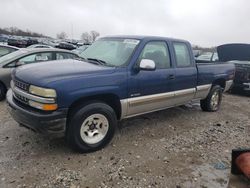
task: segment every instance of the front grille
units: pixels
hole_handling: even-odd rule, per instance
[[[15,98],[21,102],[27,104],[28,104],[29,99],[27,99],[27,98],[16,93],[14,93]]]
[[[29,84],[16,80],[14,80],[14,83],[16,87],[22,90],[27,91],[29,90]]]
[[[235,80],[239,81],[243,81],[245,78],[246,73],[242,71],[237,70],[235,73]]]

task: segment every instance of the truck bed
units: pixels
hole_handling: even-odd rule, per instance
[[[198,72],[198,85],[202,85],[211,83],[216,79],[214,78],[219,77],[222,79],[228,80],[228,76],[230,75],[234,75],[234,73],[235,65],[224,62],[212,62],[208,63],[196,63],[197,68]]]

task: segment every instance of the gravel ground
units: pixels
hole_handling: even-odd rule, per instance
[[[63,139],[48,138],[21,127],[13,120],[7,112],[5,102],[0,102],[0,187],[69,187],[73,188],[78,187],[172,187],[178,188],[189,187],[219,187],[227,187],[230,174],[230,157],[232,148],[249,148],[250,134],[250,97],[225,94],[223,100],[223,105],[218,113],[207,113],[200,110],[198,102],[183,106],[141,116],[119,122],[119,128],[112,142],[103,150],[87,154],[79,154],[72,151],[68,148]]]

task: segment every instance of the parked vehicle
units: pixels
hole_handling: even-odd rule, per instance
[[[193,54],[195,58],[201,55],[202,54],[202,50],[194,50],[193,48]]]
[[[5,45],[0,45],[0,57],[4,56],[15,51],[19,50],[19,48],[11,46]]]
[[[38,40],[33,38],[28,38],[27,41],[27,43],[26,47],[33,45],[38,44]]]
[[[11,71],[12,69],[20,66],[23,65],[39,62],[54,60],[71,59],[78,58],[78,55],[72,52],[64,50],[56,49],[40,49],[37,48],[33,49],[21,49],[15,52],[9,54],[0,58],[0,101],[4,99],[6,94],[7,89],[10,87],[11,75]],[[50,68],[48,66],[46,72],[49,72]]]
[[[77,54],[80,54],[87,49],[90,45],[83,45],[73,50],[72,51]]]
[[[190,43],[186,41],[161,37],[125,36],[113,36],[99,39],[95,42],[80,55],[85,61],[70,60],[49,62],[36,65],[28,65],[14,70],[12,76],[12,85],[7,95],[7,101],[9,105],[9,111],[14,119],[20,124],[42,133],[61,133],[66,136],[67,141],[72,148],[82,152],[94,151],[104,147],[113,137],[118,120],[172,107],[182,105],[194,99],[200,100],[202,111],[216,112],[220,107],[223,91],[227,91],[231,86],[235,68],[234,64],[196,64]]]
[[[76,48],[76,46],[70,43],[64,42],[60,42],[62,43],[58,43],[60,44],[55,47],[62,49],[71,50],[77,49]]]
[[[227,62],[235,64],[236,68],[235,77],[234,79],[233,90],[237,90],[244,91],[250,95],[250,44],[226,44],[224,45],[218,46],[217,49],[219,55],[219,59],[223,61],[227,61]]]
[[[9,35],[0,34],[0,43],[7,43],[9,37],[7,36]]]
[[[35,45],[31,45],[26,48],[54,48],[52,46],[41,44],[33,44]]]
[[[195,58],[196,62],[203,63],[214,62],[219,61],[217,52],[203,52],[202,54]]]
[[[13,37],[11,38],[9,38],[8,41],[8,45],[17,47],[22,48],[28,47],[27,46],[27,40],[23,39],[24,38]]]

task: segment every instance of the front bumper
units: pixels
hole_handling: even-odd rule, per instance
[[[249,91],[250,93],[250,82],[246,83],[248,82],[244,83],[234,83],[233,86],[234,89],[238,89],[246,91]]]
[[[250,91],[250,83],[243,83],[244,89],[246,91]]]
[[[233,84],[233,80],[228,80],[227,82],[226,80],[225,89],[224,87],[224,92],[228,91],[232,86]]]
[[[19,124],[31,129],[37,132],[45,134],[58,134],[63,135],[65,131],[66,127],[66,125],[67,109],[64,109],[58,110],[48,114],[41,113],[34,111],[24,109],[24,108],[17,105],[13,99],[13,93],[11,89],[7,92],[7,96],[8,110],[12,116]]]

